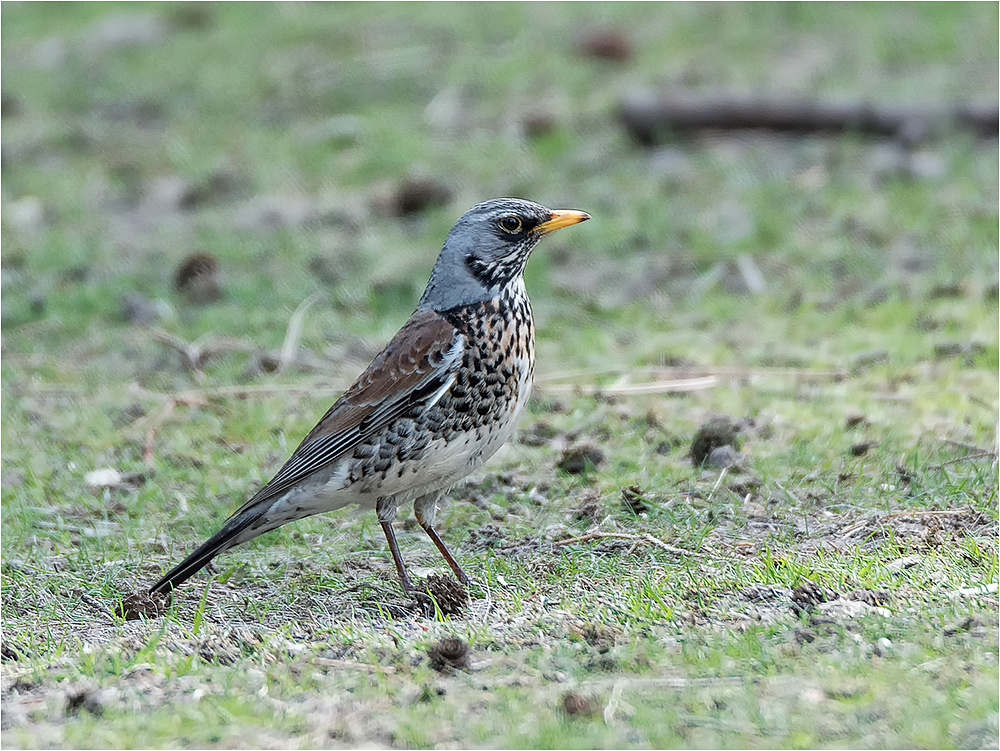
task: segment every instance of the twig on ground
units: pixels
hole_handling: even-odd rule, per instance
[[[323,295],[318,289],[304,299],[297,307],[291,317],[286,331],[286,335],[279,354],[276,373],[281,374],[295,359],[295,354],[297,349],[305,314],[312,305]]]
[[[395,672],[395,667],[391,666],[374,665],[358,662],[320,657],[315,657],[312,661],[315,665],[332,668],[343,669],[351,669],[374,673],[380,672],[382,673],[391,674]]]
[[[890,513],[886,518],[912,517],[929,516],[935,516],[958,515],[970,513],[975,513],[974,509],[970,507],[963,507],[958,509],[944,510],[903,511]]]
[[[615,683],[607,704],[603,711],[603,719],[606,724],[610,724],[614,721],[615,715],[620,708],[626,716],[631,716],[635,711],[636,708],[624,701],[621,697],[626,681],[620,680]]]
[[[846,536],[852,535],[857,531],[863,528],[871,522],[881,523],[890,519],[913,517],[958,515],[975,513],[974,509],[970,507],[963,507],[958,509],[945,510],[901,511],[889,513],[883,516],[877,513],[844,529],[839,530],[840,534]]]
[[[647,533],[635,534],[604,532],[594,532],[583,535],[555,541],[551,544],[559,547],[576,543],[588,542],[597,539],[621,539],[636,542],[646,542],[674,554],[703,559],[710,557],[702,553],[683,549],[672,546]]]
[[[543,391],[550,393],[599,395],[617,395],[650,394],[697,391],[712,388],[719,384],[719,379],[713,375],[694,378],[669,380],[645,384],[634,384],[604,387],[572,384],[556,384],[538,387]]]
[[[675,676],[677,677],[654,677],[614,678],[585,683],[581,688],[594,688],[604,686],[610,683],[616,686],[620,685],[624,688],[671,688],[680,690],[696,686],[741,685],[745,684],[753,679],[742,676],[726,676],[697,678]]]
[[[849,372],[836,370],[826,371],[797,368],[755,368],[715,366],[707,367],[693,366],[647,366],[627,369],[617,368],[580,369],[536,376],[536,383],[546,383],[586,377],[591,378],[603,375],[618,375],[625,377],[640,375],[656,375],[667,377],[673,374],[681,374],[689,378],[698,378],[710,376],[738,378],[759,377],[794,377],[844,379],[849,376]]]
[[[207,360],[218,353],[228,351],[249,351],[253,350],[244,344],[227,337],[216,337],[212,335],[206,335],[193,342],[188,342],[162,329],[157,328],[152,331],[152,335],[155,340],[177,351],[180,356],[183,368],[193,373],[197,379],[201,380],[204,376],[202,370]]]
[[[947,466],[967,461],[971,461],[983,458],[993,458],[997,457],[997,452],[990,450],[978,450],[974,453],[971,453],[965,456],[949,460],[933,465],[928,465],[925,469],[934,470],[940,470]]]
[[[773,480],[774,484],[781,490],[785,493],[788,498],[797,506],[801,506],[801,502],[792,492],[787,489],[777,480]]]
[[[962,448],[974,453],[980,453],[990,451],[989,449],[982,448],[982,447],[942,436],[934,436],[940,441],[959,448]]]
[[[721,485],[727,475],[729,471],[729,467],[724,467],[720,473],[717,479],[715,484],[712,489],[709,493],[706,501],[711,501],[714,495],[717,491]]]

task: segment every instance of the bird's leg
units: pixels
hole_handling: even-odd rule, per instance
[[[451,553],[433,526],[439,494],[432,494],[418,497],[414,503],[414,513],[417,521],[434,543],[461,583],[467,586],[471,585],[472,581]]]
[[[392,525],[399,504],[392,496],[379,498],[376,505],[376,510],[380,525],[386,537],[402,588],[406,596],[411,598],[427,617],[434,616],[434,604],[429,595],[414,589],[407,573],[396,539]]]
[[[386,537],[395,566],[404,592],[407,596],[416,598],[419,593],[415,593],[406,570],[396,539],[392,525],[397,509],[397,504],[393,496],[379,497],[376,506],[376,510],[379,522]]]

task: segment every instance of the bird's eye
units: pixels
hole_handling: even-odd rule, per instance
[[[509,214],[499,218],[497,222],[498,226],[504,231],[510,234],[516,234],[522,230],[522,221],[517,215]]]

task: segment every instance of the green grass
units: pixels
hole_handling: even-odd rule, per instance
[[[913,148],[851,136],[796,138],[714,134],[641,150],[617,124],[620,96],[637,88],[857,99],[879,103],[996,101],[998,8],[988,4],[314,4],[122,5],[4,4],[2,211],[2,612],[4,644],[19,653],[1,666],[4,747],[454,746],[507,747],[995,747],[998,733],[997,593],[960,595],[960,590],[997,584],[998,142],[949,131]],[[478,584],[466,617],[430,620],[402,611],[394,572],[374,515],[333,514],[301,521],[231,551],[184,587],[165,617],[123,623],[113,610],[211,533],[273,470],[411,312],[451,222],[473,203],[502,194],[588,210],[594,220],[545,241],[526,272],[538,329],[538,385],[519,439],[453,493],[443,533]],[[745,418],[741,472],[693,468],[687,455],[695,430],[716,414]],[[225,298],[192,306],[172,289],[176,266],[199,250],[218,258]],[[839,595],[878,592],[888,610],[792,612],[790,590],[807,582]],[[401,219],[384,208],[409,175],[436,178],[453,192],[447,204]],[[257,356],[281,349],[293,311],[316,290],[298,342],[320,365],[268,373]],[[581,57],[578,36],[601,26],[626,32],[635,52],[624,64]],[[426,537],[404,521],[398,531],[404,556],[420,577],[445,568]],[[446,633],[470,643],[471,668],[441,675],[426,653]],[[692,393],[628,394],[630,384],[714,374],[718,384]],[[606,461],[576,476],[555,467],[566,445],[581,442],[599,445]],[[217,349],[196,371],[154,335],[154,329]],[[122,297],[140,292],[161,314],[151,326],[123,320]],[[767,283],[760,295],[739,291],[738,257],[752,258]],[[130,480],[120,488],[88,489],[86,472],[113,466]],[[569,691],[592,700],[593,715],[567,715],[562,698]],[[523,123],[540,110],[553,120],[550,132],[530,137]],[[637,486],[646,509],[623,507],[622,490]]]

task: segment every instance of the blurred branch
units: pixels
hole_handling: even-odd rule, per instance
[[[761,129],[796,134],[823,132],[848,132],[866,135],[898,137],[909,142],[918,142],[949,126],[965,127],[981,137],[996,137],[1000,128],[1000,112],[997,104],[921,105],[896,105],[861,102],[830,102],[719,96],[698,97],[689,95],[663,96],[647,94],[628,97],[621,102],[619,115],[621,122],[636,141],[644,145],[654,145],[672,134],[708,129]]]

